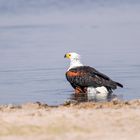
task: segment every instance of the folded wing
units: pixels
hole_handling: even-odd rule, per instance
[[[123,85],[110,79],[109,77],[93,68],[88,66],[80,66],[82,67],[78,67],[70,69],[66,74],[67,79],[71,84],[74,87],[78,86],[81,87],[87,87],[91,86],[96,88],[97,87],[104,86],[108,88],[109,89],[115,89],[118,87],[116,86],[123,87]]]

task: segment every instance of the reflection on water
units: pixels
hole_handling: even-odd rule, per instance
[[[70,102],[74,101],[79,102],[93,102],[91,101],[96,102],[101,102],[110,101],[114,99],[115,98],[121,99],[121,98],[114,94],[111,94],[106,97],[97,97],[90,95],[90,96],[87,94],[82,93],[80,94],[71,94],[70,98]]]

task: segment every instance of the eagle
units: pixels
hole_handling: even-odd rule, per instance
[[[97,95],[97,94],[102,96],[106,96],[110,95],[113,91],[114,90],[118,87],[124,88],[122,87],[124,86],[120,83],[112,80],[111,78],[95,69],[95,68],[89,66],[85,66],[81,63],[80,59],[80,55],[74,52],[69,52],[71,53],[66,53],[64,56],[64,58],[66,58],[70,59],[70,66],[67,71],[66,74],[66,78],[74,89],[75,90],[75,94],[84,93],[93,93]]]

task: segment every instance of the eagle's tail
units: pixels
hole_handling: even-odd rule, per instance
[[[123,88],[123,85],[118,82],[110,80],[111,81],[109,81],[107,86],[112,89],[113,89],[113,90],[117,88],[118,85],[119,87]]]
[[[117,85],[118,86],[122,88],[123,88],[123,85],[118,82],[115,82]]]

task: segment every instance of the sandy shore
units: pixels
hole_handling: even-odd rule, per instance
[[[67,103],[64,105],[56,107],[51,107],[44,104],[38,103],[29,103],[18,106],[10,105],[0,105],[0,140],[58,140],[78,140],[76,139],[85,140],[94,140],[92,139],[101,140],[130,140],[134,139],[135,140],[140,140],[140,100],[136,100],[124,102],[115,100],[111,102],[99,103]]]

